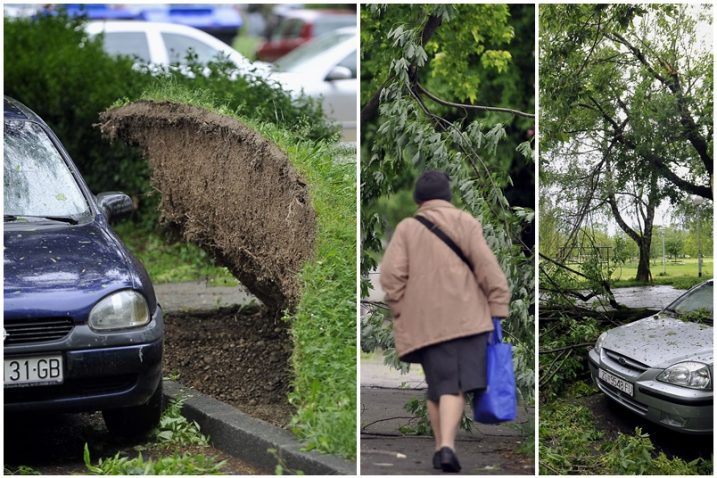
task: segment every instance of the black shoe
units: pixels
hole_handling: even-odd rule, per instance
[[[439,470],[443,469],[441,468],[440,457],[440,452],[436,451],[433,456],[432,462],[433,466],[433,469]]]
[[[444,447],[439,450],[439,458],[441,469],[445,472],[458,473],[461,469],[460,464],[453,450],[447,447]]]

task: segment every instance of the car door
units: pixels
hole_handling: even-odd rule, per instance
[[[133,57],[144,63],[158,63],[156,58],[153,57],[147,35],[144,31],[106,31],[104,34],[103,46],[105,51],[111,55],[120,55]]]

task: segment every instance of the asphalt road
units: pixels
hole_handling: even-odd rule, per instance
[[[425,398],[425,390],[361,387],[361,438],[360,463],[362,475],[420,475],[441,474],[441,470],[433,470],[431,461],[434,450],[434,441],[432,437],[403,435],[398,428],[411,423],[410,414],[402,408],[410,399]],[[534,439],[532,433],[523,434],[520,427],[534,418],[534,409],[519,406],[517,422],[497,425],[474,424],[472,432],[460,431],[456,441],[456,451],[463,467],[462,474],[471,475],[532,475],[534,471],[533,454],[519,451]]]
[[[664,452],[669,457],[677,456],[688,462],[699,457],[711,459],[713,448],[713,434],[705,435],[685,435],[671,431],[645,420],[638,415],[629,411],[614,402],[602,394],[597,394],[581,399],[582,403],[592,410],[597,428],[604,432],[608,438],[617,436],[618,431],[624,434],[632,435],[636,427],[640,427],[642,431],[648,433],[656,449]]]
[[[119,452],[124,456],[134,457],[141,452],[144,458],[156,458],[186,451],[179,446],[162,447],[154,446],[146,441],[123,442],[110,435],[105,426],[100,412],[88,414],[4,414],[4,466],[6,470],[14,471],[20,466],[28,466],[40,473],[54,475],[87,474],[83,459],[83,450],[86,442],[89,446],[92,462],[96,463],[99,458],[113,456]],[[217,461],[228,460],[224,470],[228,474],[258,474],[257,470],[250,465],[210,447],[202,450],[202,454],[213,455]]]

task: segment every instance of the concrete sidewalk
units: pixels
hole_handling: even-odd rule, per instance
[[[442,474],[441,470],[433,470],[431,461],[434,450],[434,439],[427,436],[404,436],[399,431],[399,427],[410,424],[410,414],[402,408],[410,399],[424,399],[426,391],[361,387],[361,418],[360,471],[362,475],[419,475]],[[524,442],[533,440],[533,436],[523,437],[518,426],[534,419],[534,410],[519,406],[517,423],[494,425],[474,424],[472,432],[461,431],[457,437],[456,451],[463,468],[462,473],[479,475],[534,474],[534,457],[531,450],[527,455],[518,450]]]
[[[383,358],[377,353],[361,359],[361,429],[360,462],[362,475],[414,475],[441,474],[441,470],[433,470],[431,461],[434,450],[434,439],[428,436],[405,436],[398,430],[402,427],[411,424],[411,414],[402,408],[408,401],[414,399],[425,399],[425,380],[420,366],[413,366],[407,375],[383,365]],[[463,468],[462,474],[534,474],[534,456],[532,451],[527,455],[517,450],[526,442],[534,440],[532,435],[523,437],[521,428],[534,421],[534,409],[519,406],[517,422],[498,425],[486,425],[474,423],[472,432],[461,431],[457,437],[456,450]]]
[[[235,305],[245,305],[259,301],[241,285],[233,286],[209,286],[205,280],[179,283],[155,284],[154,287],[157,298],[165,313],[201,310],[210,310]]]

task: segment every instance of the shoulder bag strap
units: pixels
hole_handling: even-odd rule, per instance
[[[447,245],[469,268],[472,274],[473,272],[473,265],[460,248],[448,235],[435,224],[422,215],[417,215],[413,217],[424,225]]]

